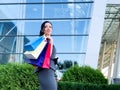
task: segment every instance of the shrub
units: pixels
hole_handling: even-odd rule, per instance
[[[80,67],[79,66],[75,66],[70,68],[63,74],[62,81],[65,81],[76,82],[85,83],[100,84],[107,84],[107,78],[106,80],[102,73],[98,70],[96,68],[96,70],[88,66],[84,66]]]
[[[38,90],[39,86],[38,80],[35,74],[33,74],[34,69],[33,66],[26,64],[8,64],[6,65],[0,65],[0,90]]]

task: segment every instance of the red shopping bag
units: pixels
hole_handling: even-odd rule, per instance
[[[51,49],[51,45],[52,44],[48,43],[47,49],[44,60],[42,67],[43,68],[50,68],[50,57]]]

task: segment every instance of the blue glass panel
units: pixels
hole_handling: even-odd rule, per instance
[[[25,17],[28,18],[42,18],[42,5],[40,4],[32,4],[34,5],[29,4],[31,5],[26,5],[26,12]]]
[[[50,17],[55,18],[82,18],[91,17],[91,11],[92,7],[91,9],[92,4],[90,3],[85,4],[87,3],[81,3],[75,4],[77,3],[73,4],[75,3],[70,4],[72,3],[68,4],[70,3],[66,4],[45,4],[44,7],[44,18],[52,18]]]
[[[18,19],[21,18],[19,19],[25,18],[25,12],[24,14],[25,10],[25,5],[22,5],[16,4],[14,5],[0,5],[0,12],[1,10],[0,15],[0,19]]]
[[[25,25],[24,30],[24,35],[39,35],[41,23],[41,21],[37,20],[39,21],[26,21],[27,22],[24,21],[22,22],[26,22],[23,24]]]
[[[21,0],[1,0],[0,2],[3,3],[19,3],[24,1]]]
[[[20,62],[18,61],[17,61],[16,57],[20,56],[18,55],[23,55],[21,53],[17,54],[19,53],[13,53],[15,54],[11,53],[3,52],[5,53],[0,53],[0,64],[7,64],[8,62],[11,63]]]
[[[4,37],[6,38],[2,37],[0,40],[0,47],[3,49],[0,49],[0,52],[5,52],[3,53],[7,52],[11,53],[9,52],[15,52],[16,42],[16,37]]]
[[[72,20],[74,21],[70,20],[58,21],[52,21],[53,23],[53,34],[68,34],[66,35],[70,34],[72,35],[75,34],[88,34],[89,30],[89,26],[90,20],[81,20],[77,19],[79,20]]]
[[[9,57],[11,55],[8,54],[0,54],[0,64],[4,64],[8,63]],[[3,52],[5,53],[5,51]],[[1,48],[0,47],[0,49],[1,49]]]
[[[57,51],[62,53],[63,52],[67,52],[65,53],[70,52],[74,52],[72,53],[76,52],[80,53],[81,52],[86,52],[87,44],[88,37],[86,36],[55,36],[53,37],[54,41],[55,46],[56,44]]]

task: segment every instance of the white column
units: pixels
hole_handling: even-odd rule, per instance
[[[118,38],[117,43],[116,54],[115,61],[113,74],[113,78],[118,78],[119,77],[120,78],[119,74],[120,72],[120,25],[119,23],[118,32]]]
[[[104,60],[105,55],[106,45],[107,42],[105,40],[103,43],[103,49],[100,61],[100,69],[102,72]]]

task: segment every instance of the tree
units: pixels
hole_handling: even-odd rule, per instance
[[[71,67],[72,65],[73,67],[73,62],[70,60],[64,60],[64,62],[58,62],[58,67],[60,70],[63,69],[67,69]]]
[[[64,63],[64,67],[65,69],[70,68],[73,64],[71,60],[65,60]]]

